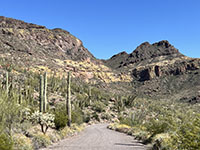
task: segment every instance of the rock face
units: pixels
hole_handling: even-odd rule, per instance
[[[105,61],[105,64],[115,70],[120,71],[126,73],[130,73],[132,76],[132,81],[133,93],[139,95],[147,95],[155,97],[159,96],[160,98],[164,98],[166,95],[169,99],[169,95],[170,96],[182,99],[183,95],[186,97],[196,97],[197,90],[200,90],[200,82],[198,81],[200,77],[200,59],[195,59],[187,57],[182,54],[173,46],[172,46],[168,41],[164,40],[153,44],[147,42],[143,43],[135,49],[132,53],[128,54],[123,52],[116,55]]]
[[[132,53],[128,54],[124,52],[115,55],[105,62],[107,65],[114,69],[121,70],[131,71],[134,79],[135,79],[142,82],[145,81],[150,80],[157,77],[160,77],[168,75],[180,75],[186,73],[186,72],[199,69],[200,62],[199,59],[195,59],[189,58],[180,53],[178,50],[167,41],[165,40],[159,42],[152,44],[152,45],[147,42],[143,43],[135,49]]]
[[[84,60],[89,59],[95,61],[97,61],[96,60],[92,54],[84,47],[82,41],[72,35],[68,32],[64,30],[60,29],[56,29],[50,30],[46,28],[43,26],[36,25],[31,23],[26,23],[22,21],[4,17],[0,17],[0,53],[9,53],[14,56],[18,54],[20,54],[16,57],[24,56],[23,55],[27,57],[34,55],[36,57],[42,58],[42,56],[61,59]]]
[[[110,67],[111,65],[112,67],[113,68],[118,68],[122,63],[123,65],[124,60],[126,60],[128,58],[129,54],[128,54],[124,51],[120,53],[113,56],[108,60],[103,61],[107,64],[106,65]]]
[[[154,65],[145,67],[137,68],[133,69],[133,71],[132,75],[140,81],[143,81],[150,80],[154,78],[159,77],[171,75],[182,75],[190,71],[194,71],[200,69],[200,61],[196,59],[192,59],[194,60],[186,61],[187,60],[182,61],[178,61],[173,64],[167,65],[160,65],[162,66]]]
[[[124,52],[122,54],[120,53],[116,55],[115,55],[108,60],[106,62],[107,65],[115,69],[122,68],[123,66],[127,66],[131,64],[135,64],[149,59],[155,59],[161,56],[164,57],[170,57],[170,59],[183,56],[178,50],[167,41],[165,40],[164,40],[157,43],[152,44],[152,45],[147,42],[142,43],[142,44],[135,49],[132,53],[128,54]],[[121,60],[121,61],[117,63],[115,60],[118,60],[116,59]],[[111,65],[114,64],[116,65]]]

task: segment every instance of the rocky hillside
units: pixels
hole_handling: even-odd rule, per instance
[[[67,73],[71,69],[73,76],[82,78],[84,81],[101,82],[106,83],[123,81],[128,82],[132,80],[128,75],[124,75],[124,76],[119,73],[115,73],[109,68],[104,65],[101,61],[96,59],[83,45],[82,41],[77,38],[66,31],[61,29],[48,29],[43,26],[36,25],[31,23],[26,23],[22,21],[10,18],[0,17],[0,57],[2,62],[14,65],[23,67],[25,69],[35,72],[45,71],[56,74],[56,75],[61,77]]]
[[[0,38],[1,45],[0,49],[1,53],[10,53],[10,54],[15,56],[17,53],[20,57],[22,55],[26,56],[39,57],[45,56],[47,58],[52,57],[50,58],[66,59],[79,60],[83,60],[90,59],[94,61],[95,59],[93,55],[83,46],[82,41],[72,35],[68,32],[59,28],[50,30],[46,28],[43,26],[36,25],[31,23],[25,23],[25,22],[9,18],[1,17],[0,18]]]
[[[125,51],[115,55],[107,60],[98,60],[84,47],[82,41],[63,29],[48,29],[43,26],[33,24],[10,18],[0,17],[0,68],[5,68],[5,66],[14,66],[11,68],[18,68],[34,72],[38,72],[45,71],[49,74],[53,74],[60,77],[65,76],[68,71],[71,70],[73,76],[90,83],[95,84],[113,92],[131,93],[138,96],[148,96],[156,98],[164,98],[179,99],[187,101],[197,102],[200,101],[198,90],[200,92],[200,59],[195,59],[187,57],[180,53],[175,47],[165,40],[152,44],[146,42],[137,47],[132,53],[128,54]],[[12,69],[13,72],[19,73],[17,69]]]
[[[115,70],[126,72],[131,74],[132,78],[133,93],[140,95],[146,95],[156,97],[160,97],[164,98],[164,97],[184,100],[191,101],[195,102],[200,101],[199,96],[200,86],[200,82],[198,81],[200,77],[200,59],[196,59],[187,57],[182,54],[173,46],[167,41],[164,40],[153,44],[146,42],[137,47],[132,53],[128,54],[124,52],[118,54],[105,61],[105,64]]]

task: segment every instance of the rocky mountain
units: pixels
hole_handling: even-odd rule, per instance
[[[175,99],[179,99],[188,101],[195,100],[192,102],[200,101],[199,95],[200,87],[200,82],[198,81],[200,77],[200,59],[196,59],[187,57],[182,54],[173,46],[168,42],[168,41],[164,40],[153,44],[149,44],[148,42],[143,43],[135,49],[132,53],[128,54],[124,52],[116,55],[105,61],[106,65],[114,69],[123,72],[130,73],[132,78],[132,84],[134,93],[138,95],[148,95],[153,97],[157,97],[161,98],[166,97]]]
[[[95,59],[93,55],[84,47],[82,41],[72,35],[68,32],[59,28],[50,30],[46,28],[43,26],[36,25],[31,23],[26,23],[22,21],[4,17],[1,16],[0,19],[0,45],[1,45],[0,49],[1,53],[9,53],[14,56],[18,52],[19,56],[24,55],[34,57],[40,57],[44,56],[47,58],[51,57],[52,58],[64,59],[81,60],[91,59],[91,60],[95,61]]]
[[[58,28],[54,29],[47,29],[46,27],[14,19],[1,16],[0,19],[0,68],[3,69],[7,65],[11,65],[15,68],[19,68],[34,72],[46,71],[49,75],[54,74],[60,77],[65,76],[68,71],[71,70],[73,76],[85,81],[112,91],[117,92],[133,94],[137,96],[145,96],[157,98],[162,98],[179,99],[194,102],[200,101],[200,96],[198,92],[200,89],[200,59],[189,58],[180,53],[175,47],[165,40],[152,44],[147,42],[143,43],[139,46],[131,53],[122,52],[113,56],[107,60],[98,60],[83,46],[83,42],[79,39],[72,35],[67,31]],[[17,69],[13,69],[13,72],[19,73]]]
[[[122,81],[130,81],[130,77],[126,75],[122,75],[119,73],[113,72],[110,68],[105,66],[103,62],[95,58],[83,45],[82,41],[69,33],[69,32],[59,28],[53,29],[47,29],[46,27],[14,19],[1,16],[0,19],[0,58],[1,62],[14,65],[33,72],[37,72],[46,71],[50,74],[55,74],[60,77],[65,76],[68,71],[71,70],[74,77],[78,77],[88,82],[90,81],[94,83],[100,82],[105,83]]]

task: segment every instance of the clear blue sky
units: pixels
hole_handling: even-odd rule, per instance
[[[106,59],[119,52],[124,51],[131,52],[141,43],[146,41],[153,43],[162,40],[167,40],[177,48],[184,54],[191,57],[196,57],[200,58],[200,0],[1,0],[0,15],[14,18],[37,24],[43,25],[50,29],[59,27],[68,31],[83,41],[84,45],[95,57]]]

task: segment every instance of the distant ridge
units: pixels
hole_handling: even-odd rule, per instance
[[[162,41],[153,44],[149,44],[148,42],[145,42],[138,46],[132,53],[128,54],[125,52],[123,52],[113,56],[106,62],[108,66],[109,66],[116,69],[122,67],[120,66],[125,66],[129,64],[137,63],[144,60],[153,58],[161,56],[168,56],[172,58],[184,56],[179,51],[166,40],[162,40]]]

